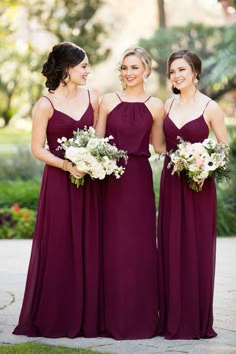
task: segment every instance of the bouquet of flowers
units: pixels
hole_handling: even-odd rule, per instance
[[[218,180],[222,179],[222,177],[229,177],[229,171],[228,167],[229,159],[229,146],[224,143],[218,143],[212,139],[206,139],[201,143],[192,143],[185,141],[180,137],[177,137],[180,142],[176,151],[169,153],[170,161],[167,167],[172,169],[172,175],[176,172],[179,176],[181,172],[184,172],[187,177],[189,186],[192,190],[198,192],[202,190],[203,182],[207,177],[214,176]]]
[[[117,161],[122,158],[127,162],[127,155],[125,151],[119,150],[116,146],[109,143],[109,141],[114,137],[110,136],[105,138],[98,138],[95,133],[95,129],[92,127],[82,129],[84,130],[79,129],[73,132],[73,137],[69,139],[63,137],[57,140],[60,144],[57,149],[60,150],[65,150],[65,158],[73,163],[78,169],[80,171],[90,175],[93,179],[104,179],[106,175],[114,175],[117,179],[125,172],[125,168],[117,165]],[[84,184],[84,177],[79,179],[70,174],[71,181],[78,187]]]

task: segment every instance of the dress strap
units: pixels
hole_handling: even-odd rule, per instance
[[[209,103],[209,102],[213,101],[210,99],[207,103],[204,109],[202,114],[204,114],[205,111]]]
[[[172,107],[173,103],[175,99],[174,97],[171,103],[168,111],[167,113],[168,115]]]
[[[121,102],[122,102],[122,101],[118,93],[116,93],[116,94]]]
[[[53,104],[51,100],[46,96],[41,96],[47,99],[50,103],[53,109],[55,109]]]
[[[146,103],[152,96],[150,96],[142,103]]]
[[[91,103],[90,91],[88,89],[87,92],[88,90],[89,103]]]

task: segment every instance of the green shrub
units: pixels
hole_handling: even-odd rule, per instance
[[[11,207],[15,202],[24,207],[32,209],[37,209],[40,188],[41,180],[29,180],[25,181],[19,180],[14,181],[8,181],[0,182],[0,208],[7,208]]]
[[[26,208],[20,208],[16,202],[11,208],[6,208],[0,209],[0,239],[10,239],[14,238],[25,239],[32,238],[33,236],[34,228],[35,224],[36,214],[35,210],[33,210]]]
[[[1,153],[0,164],[0,181],[8,180],[9,181],[13,181],[17,179],[25,180],[32,179],[38,179],[41,177],[44,164],[38,160],[33,157],[30,151],[28,146],[24,145],[20,145],[12,151],[6,151]]]
[[[230,162],[231,176],[230,180],[223,182],[225,183],[220,183],[217,187],[217,235],[222,236],[236,236],[236,217],[235,219],[236,211],[236,137],[231,139],[230,150]]]

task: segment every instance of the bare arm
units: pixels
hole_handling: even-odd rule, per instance
[[[150,142],[153,146],[154,150],[156,153],[160,154],[166,151],[165,139],[163,129],[163,123],[165,115],[164,105],[162,101],[158,99],[155,99],[155,108],[153,111],[153,123],[151,133]]]
[[[106,128],[107,116],[109,112],[108,107],[108,97],[105,95],[102,99],[99,106],[98,117],[97,123],[95,129],[96,129],[96,133],[98,137],[103,138],[105,135]]]
[[[93,126],[95,127],[98,119],[98,115],[99,99],[97,93],[96,94],[95,90],[90,90],[90,94],[91,102],[94,112],[94,122]]]
[[[224,120],[224,114],[222,110],[218,104],[214,101],[211,101],[208,106],[205,112],[205,117],[213,131],[218,142],[223,142],[227,144],[229,144],[229,140]]]

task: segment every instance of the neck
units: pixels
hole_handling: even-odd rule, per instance
[[[192,87],[194,88],[189,89],[185,91],[186,90],[182,90],[180,94],[179,101],[181,103],[189,103],[193,102],[196,97],[197,96],[199,91],[198,90],[196,87]]]
[[[141,97],[145,95],[146,94],[144,88],[142,87],[128,87],[124,90],[123,91],[123,95],[127,97]]]
[[[74,97],[78,94],[79,88],[77,85],[69,85],[63,86],[65,85],[60,85],[57,89],[56,91],[59,96],[69,99]]]

